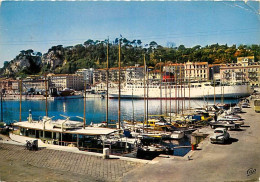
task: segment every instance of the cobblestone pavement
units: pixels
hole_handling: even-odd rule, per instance
[[[50,169],[53,171],[60,171],[64,173],[69,176],[73,177],[73,179],[62,179],[66,181],[75,181],[75,176],[79,177],[76,181],[120,181],[124,174],[130,171],[135,168],[140,167],[145,164],[133,162],[116,159],[107,159],[105,160],[100,157],[96,156],[87,155],[55,150],[43,149],[36,151],[29,151],[25,149],[25,147],[21,146],[6,144],[0,144],[0,164],[3,160],[7,161],[11,161],[15,165],[16,163],[23,162],[30,166],[41,169]],[[1,173],[3,173],[3,169],[0,168],[0,182],[1,180]],[[23,180],[28,181],[28,179],[20,179],[19,181]],[[7,179],[6,181],[14,181],[10,178],[9,180]]]

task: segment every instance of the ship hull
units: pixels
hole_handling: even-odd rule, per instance
[[[187,86],[184,88],[179,87],[179,88],[166,88],[161,89],[157,87],[158,88],[149,88],[145,95],[147,99],[181,99],[189,98],[196,99],[207,98],[211,99],[216,98],[237,98],[246,97],[252,94],[253,90],[250,86],[246,85],[233,85],[229,86],[218,86],[214,88],[213,86],[208,86],[198,87],[188,88]],[[142,88],[137,88],[131,89],[123,88],[120,94],[120,98],[131,99],[143,99],[144,97],[144,89]],[[118,91],[114,91],[109,94],[109,98],[118,98]]]

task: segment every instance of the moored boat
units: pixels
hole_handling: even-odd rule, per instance
[[[175,99],[192,98],[196,99],[197,98],[219,98],[223,97],[228,98],[235,98],[244,97],[248,96],[254,92],[253,88],[249,85],[245,83],[243,84],[232,84],[234,85],[228,84],[216,85],[215,87],[209,82],[204,82],[200,83],[192,83],[189,85],[174,85],[162,86],[161,89],[159,84],[151,84],[146,86],[149,90],[149,94],[146,99]],[[133,84],[126,83],[124,87],[121,89],[120,98],[126,98],[133,99],[131,98],[140,99],[144,98],[144,85],[142,82]],[[109,95],[110,98],[118,98],[118,90],[110,90]],[[175,94],[176,89],[182,89],[183,95]],[[170,95],[177,97],[166,97]]]

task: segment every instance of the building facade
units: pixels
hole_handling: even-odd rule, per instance
[[[93,78],[94,68],[90,68],[88,69],[81,69],[77,70],[75,74],[83,76],[84,81],[86,81],[86,83],[91,85],[92,83],[93,85]]]
[[[258,63],[251,63],[245,66],[243,64],[239,63],[233,63],[231,64],[226,64],[226,65],[221,67],[220,70],[220,76],[223,82],[228,82],[232,83],[239,82],[248,82],[253,86],[260,86],[260,64]]]
[[[72,74],[56,74],[54,75],[48,75],[50,82],[50,87],[55,88],[57,88],[58,91],[64,90],[66,88],[78,90],[83,90],[84,88],[84,80],[82,75]]]
[[[188,62],[184,64],[185,74],[185,78],[186,80],[195,81],[205,81],[209,80],[209,67],[208,62]]]

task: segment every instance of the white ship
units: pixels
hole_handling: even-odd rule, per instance
[[[229,84],[222,85],[218,84],[214,85],[209,82],[204,82],[200,83],[191,83],[188,85],[163,85],[160,89],[160,84],[146,85],[146,92],[145,96],[149,99],[175,99],[192,98],[196,99],[201,98],[219,98],[223,97],[226,98],[235,98],[244,97],[248,96],[253,93],[253,88],[249,85],[245,83],[239,83],[231,85]],[[144,85],[140,82],[141,83],[134,84],[126,83],[121,89],[120,98],[130,98],[139,99],[144,98]],[[119,93],[118,89],[114,89],[109,91],[109,98],[118,98],[118,93]]]

